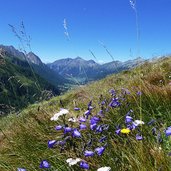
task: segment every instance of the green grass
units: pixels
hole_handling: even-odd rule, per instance
[[[70,157],[74,158],[79,157],[88,162],[92,171],[96,170],[100,167],[106,166],[110,166],[112,171],[118,170],[123,171],[153,171],[160,170],[164,171],[171,170],[170,156],[167,155],[171,150],[171,137],[166,137],[164,131],[169,126],[171,126],[171,85],[168,84],[171,82],[171,57],[152,63],[147,63],[142,66],[129,71],[125,71],[116,75],[112,75],[104,79],[76,89],[65,94],[44,102],[30,106],[17,115],[10,115],[0,119],[1,128],[0,139],[0,170],[5,171],[11,171],[15,170],[19,167],[25,168],[29,171],[42,170],[38,168],[42,159],[48,160],[51,165],[51,170],[56,170],[61,171],[72,170],[77,171],[81,170],[78,164],[72,167],[67,166],[66,159]],[[106,100],[106,105],[104,105],[104,109],[108,108],[111,97],[109,90],[114,88],[117,92],[117,96],[121,95],[122,88],[127,88],[131,93],[124,96],[122,95],[125,99],[120,107],[116,108],[109,108],[100,124],[109,124],[109,129],[100,134],[95,133],[89,129],[81,131],[82,137],[77,139],[72,138],[70,142],[67,142],[64,150],[60,151],[59,146],[50,150],[47,146],[47,140],[61,140],[63,133],[59,131],[54,130],[55,125],[63,124],[63,120],[55,121],[50,121],[51,117],[60,110],[61,106],[60,101],[61,99],[63,107],[69,110],[69,114],[65,118],[82,116],[87,109],[87,105],[91,99],[92,101],[93,110],[92,115],[96,115],[101,108],[99,101]],[[134,110],[131,116],[135,119],[141,119],[146,123],[138,128],[143,136],[143,140],[138,142],[135,138],[136,134],[139,133],[137,129],[133,130],[127,135],[115,135],[116,126],[120,124],[122,128],[126,127],[125,122],[125,116],[130,109]],[[92,150],[99,146],[104,146],[105,143],[100,144],[97,140],[103,135],[107,136],[107,146],[102,156],[96,156],[87,158],[83,156],[82,147],[83,143],[88,141],[91,135],[94,139],[92,145],[88,150]],[[152,118],[157,121],[152,125],[146,125]],[[82,109],[79,111],[73,111],[74,105]],[[142,93],[141,99],[136,93],[140,90]],[[156,127],[156,132],[153,136],[152,129]],[[72,127],[78,127],[79,123],[74,123]],[[160,133],[162,142],[157,139]]]

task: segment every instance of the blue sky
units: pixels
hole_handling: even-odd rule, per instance
[[[32,37],[31,44],[32,50],[45,62],[52,62],[58,59],[70,57],[73,58],[79,56],[85,59],[94,59],[95,61],[104,62],[112,61],[111,58],[101,44],[101,42],[105,45],[113,56],[114,59],[124,61],[129,59],[133,59],[140,55],[145,58],[150,58],[156,56],[170,54],[171,50],[171,0],[137,0],[136,6],[138,14],[139,32],[140,32],[139,41],[137,41],[136,30],[136,19],[134,10],[130,6],[129,0],[0,0],[0,44],[8,45],[12,45],[17,48],[21,45],[10,29],[8,23],[18,28],[20,24],[23,20],[28,35]],[[71,40],[67,40],[63,23],[64,19],[66,19],[68,31]],[[95,54],[96,59],[90,54],[90,50]]]

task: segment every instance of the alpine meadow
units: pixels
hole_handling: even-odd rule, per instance
[[[1,25],[0,31],[1,35],[0,50],[0,171],[105,171],[171,171],[171,46],[171,36],[170,32],[171,26],[171,4],[169,0],[144,1],[136,0],[86,0],[82,1],[76,0],[47,0],[37,1],[32,0],[24,1],[20,0],[8,1],[0,1],[2,6],[0,7]]]

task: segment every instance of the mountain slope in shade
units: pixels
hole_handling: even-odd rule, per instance
[[[12,59],[14,64],[15,62],[19,65],[21,62],[20,60],[22,60],[27,62],[34,71],[35,73],[39,75],[50,83],[58,88],[60,88],[61,91],[63,91],[65,90],[63,85],[69,82],[66,80],[61,76],[57,73],[50,69],[47,65],[43,63],[39,57],[32,52],[29,52],[29,53],[25,55],[24,53],[19,51],[12,46],[8,46],[0,45],[0,48],[3,49],[8,56],[9,57]],[[15,60],[17,59],[20,59],[19,61]],[[20,66],[22,65],[23,63]]]
[[[53,93],[53,95],[58,95],[61,93],[60,92],[57,88],[41,77],[38,74],[34,73],[34,75],[28,63],[25,61],[18,58],[12,57],[12,58],[4,54],[5,55],[1,56],[1,60],[3,59],[3,64],[1,61],[0,65],[0,113],[3,114],[7,113],[12,110],[16,110],[21,109],[36,101],[37,101],[51,97]]]

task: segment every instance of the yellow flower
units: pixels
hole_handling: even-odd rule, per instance
[[[126,128],[124,129],[123,130],[122,128],[121,133],[128,134],[130,133],[130,129]]]

